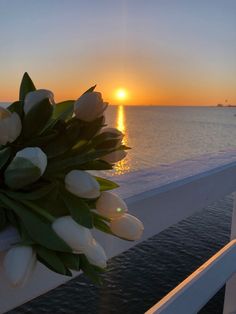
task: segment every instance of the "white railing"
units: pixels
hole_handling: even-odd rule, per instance
[[[159,168],[135,172],[118,178],[121,184],[119,192],[126,200],[130,212],[134,214],[144,222],[145,230],[141,242],[188,217],[215,201],[236,190],[236,150],[231,150],[213,155],[211,154],[169,165],[164,165]],[[228,244],[146,313],[156,313],[187,314],[196,313],[236,271],[236,240],[233,240]],[[20,289],[12,289],[4,278],[4,273],[0,270],[0,292],[1,298],[0,313],[15,307],[55,287],[68,280],[66,277],[57,275],[46,269],[43,265],[39,264],[33,277],[28,285]],[[100,232],[96,232],[96,238],[101,242],[109,257],[117,255],[138,243],[126,242],[113,237],[109,237]],[[236,313],[236,280],[233,275],[227,286],[226,293],[225,314]],[[3,251],[15,239],[13,233],[11,241],[8,233],[5,241],[0,233],[0,245]],[[232,222],[232,240],[236,234],[236,205]]]

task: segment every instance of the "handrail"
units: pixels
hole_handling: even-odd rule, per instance
[[[232,240],[212,257],[188,277],[169,293],[155,305],[144,314],[193,314],[198,312],[219,289],[220,289],[236,270],[236,240]]]

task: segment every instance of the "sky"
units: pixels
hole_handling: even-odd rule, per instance
[[[46,88],[53,91],[57,101],[77,98],[92,85],[97,84],[97,90],[102,92],[103,98],[113,104],[120,103],[114,94],[118,88],[124,88],[127,92],[127,97],[123,102],[128,105],[213,105],[226,102],[236,105],[236,0],[80,0],[0,0],[0,101],[17,101],[20,80],[25,70],[29,73],[38,88]]]

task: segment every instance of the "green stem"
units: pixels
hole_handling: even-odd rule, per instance
[[[47,219],[48,220],[52,223],[54,222],[55,219],[56,218],[47,212],[43,210],[39,207],[33,203],[29,201],[25,200],[22,200],[21,203],[22,203],[29,207],[39,214],[40,215]]]

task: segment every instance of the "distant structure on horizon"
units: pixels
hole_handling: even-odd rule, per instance
[[[225,104],[220,103],[216,105],[218,106],[216,107],[236,107],[236,105],[228,104],[228,99],[226,99],[225,102]]]

